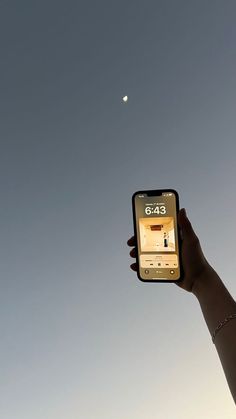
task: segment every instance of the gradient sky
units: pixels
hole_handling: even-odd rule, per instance
[[[236,98],[236,2],[228,0],[144,1],[0,0],[0,168],[1,196],[0,215],[1,251],[0,334],[0,417],[6,419],[230,419],[235,417],[235,407],[215,348],[195,297],[172,284],[143,284],[129,267],[132,262],[126,242],[133,233],[131,199],[133,192],[140,189],[173,188],[179,192],[181,207],[185,207],[208,260],[219,274],[233,296],[236,292],[235,260]],[[127,94],[130,100],[124,105],[121,97]]]

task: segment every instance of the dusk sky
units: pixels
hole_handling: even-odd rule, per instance
[[[8,419],[235,419],[235,406],[216,351],[196,297],[171,283],[143,284],[129,267],[132,262],[126,242],[133,234],[131,196],[136,190],[171,188],[179,191],[180,207],[185,207],[208,260],[217,272],[234,298],[236,294],[235,256],[236,214],[236,113],[236,2],[232,0],[93,1],[51,0],[0,0],[0,245],[0,418]],[[128,94],[128,103],[121,101]]]

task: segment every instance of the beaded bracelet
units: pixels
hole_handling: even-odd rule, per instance
[[[230,315],[227,317],[221,322],[219,324],[215,330],[212,336],[212,339],[213,343],[214,343],[216,335],[223,326],[229,321],[234,318],[236,318],[236,314],[231,314],[233,315]]]

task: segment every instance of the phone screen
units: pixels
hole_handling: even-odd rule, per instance
[[[177,222],[177,212],[179,209],[179,202],[178,193],[173,190],[158,190],[154,191],[144,191],[136,192],[132,198],[133,203],[134,225],[135,233],[137,240],[137,249],[138,277],[143,281],[178,281],[181,277],[181,267],[179,243],[179,232]]]

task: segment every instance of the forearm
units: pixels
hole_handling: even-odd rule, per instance
[[[219,323],[232,314],[236,314],[236,303],[215,271],[210,267],[207,275],[199,280],[193,290],[194,295],[196,296],[199,302],[210,333],[212,335]],[[215,338],[215,344],[224,372],[231,392],[236,404],[236,318],[229,321],[220,329]]]

